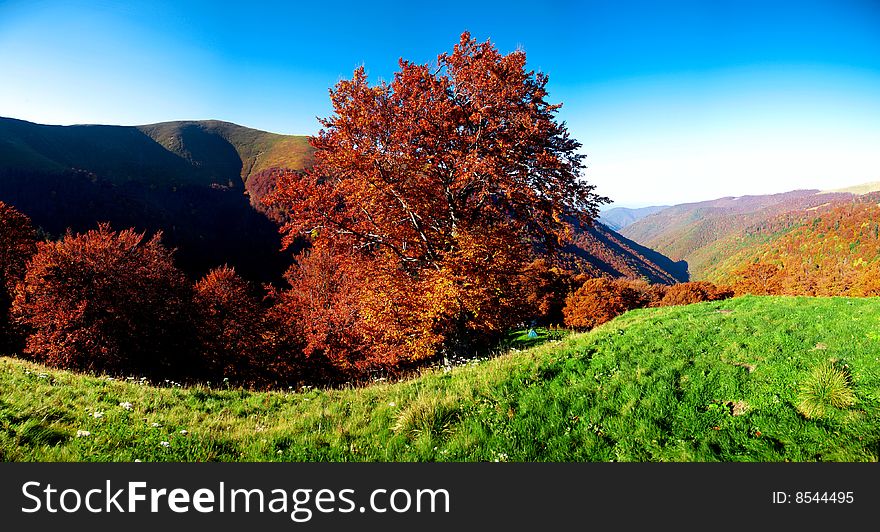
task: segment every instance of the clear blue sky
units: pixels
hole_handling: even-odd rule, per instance
[[[0,115],[53,124],[91,123],[140,124],[170,120],[215,118],[282,133],[312,134],[318,127],[315,117],[329,114],[327,89],[362,63],[374,79],[391,77],[400,56],[423,63],[450,49],[465,28],[480,40],[491,39],[504,53],[523,47],[530,66],[550,75],[550,100],[565,103],[560,113],[588,156],[587,178],[619,204],[636,206],[804,188],[831,188],[880,179],[880,0],[643,2],[613,1],[555,2],[417,2],[297,2],[105,1],[0,0]]]

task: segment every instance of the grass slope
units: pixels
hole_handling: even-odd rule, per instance
[[[232,123],[214,120],[188,121],[168,122],[142,126],[137,126],[140,130],[167,149],[184,158],[199,164],[210,163],[217,158],[218,150],[204,149],[209,147],[203,139],[219,138],[231,145],[239,159],[240,175],[244,183],[252,175],[268,168],[287,168],[300,170],[311,166],[314,162],[313,151],[306,136],[282,135],[249,128]],[[203,152],[196,151],[199,147],[203,147]]]
[[[746,297],[697,305],[633,311],[593,331],[446,372],[439,369],[409,381],[357,389],[259,393],[203,387],[160,387],[51,370],[11,358],[0,359],[0,460],[167,461],[435,461],[876,461],[880,452],[880,303],[877,299]],[[823,418],[808,420],[797,411],[798,391],[813,369],[831,359],[850,367],[855,404],[846,408],[830,408]],[[90,436],[75,437],[78,430],[90,431]],[[132,402],[131,411],[117,405]]]

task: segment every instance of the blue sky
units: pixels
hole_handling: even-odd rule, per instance
[[[374,79],[392,77],[399,57],[427,63],[451,47],[465,28],[481,40],[490,39],[505,53],[523,47],[531,67],[549,74],[550,100],[565,103],[560,113],[588,156],[587,178],[620,206],[675,203],[732,195],[778,192],[799,188],[831,188],[880,179],[880,4],[877,0],[773,2],[730,1],[674,2],[595,1],[589,2],[438,2],[422,8],[419,2],[221,2],[0,0],[0,115],[53,124],[91,123],[140,124],[179,119],[221,119],[275,132],[309,134],[318,130],[316,117],[329,114],[327,89],[362,63]]]

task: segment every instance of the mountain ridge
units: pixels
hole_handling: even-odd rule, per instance
[[[600,212],[599,221],[614,231],[618,231],[650,215],[669,207],[669,205],[651,206],[638,208],[614,207]]]
[[[781,225],[791,224],[815,211],[860,197],[852,192],[840,191],[822,191],[815,189],[802,189],[786,192],[762,195],[728,196],[711,200],[679,204],[650,215],[621,230],[621,234],[660,252],[676,261],[687,261],[691,276],[696,280],[716,280],[728,277],[718,270],[733,254],[741,254],[743,247],[756,245],[775,237],[773,231]],[[855,190],[862,186],[855,186],[845,190]]]
[[[53,126],[0,117],[0,199],[18,208],[50,234],[59,235],[69,227],[77,233],[94,227],[98,221],[109,221],[114,228],[132,227],[147,232],[163,231],[166,243],[178,249],[177,256],[183,268],[194,277],[226,262],[248,278],[260,282],[277,282],[291,261],[290,253],[282,253],[277,222],[260,202],[282,171],[302,171],[315,162],[307,137],[270,133],[219,120],[186,120],[134,126],[91,125]],[[601,276],[642,278],[668,284],[688,279],[685,266],[632,241],[598,223],[592,227],[579,227],[576,241],[567,252],[577,271]]]

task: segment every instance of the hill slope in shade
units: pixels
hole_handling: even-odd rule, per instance
[[[147,232],[163,231],[166,244],[178,248],[177,258],[182,267],[196,276],[215,266],[228,263],[253,280],[265,282],[277,279],[290,260],[281,254],[277,227],[251,205],[245,185],[251,176],[276,165],[298,170],[312,164],[312,152],[306,137],[278,135],[219,121],[173,122],[134,127],[93,125],[71,126],[49,126],[0,117],[0,199],[18,208],[51,234],[61,234],[69,227],[78,232],[92,228],[100,221],[108,221],[116,228],[132,227]]]
[[[250,176],[267,169],[276,168],[303,169],[313,164],[313,150],[309,144],[306,136],[281,135],[253,129],[222,121],[209,120],[199,121],[167,122],[137,127],[163,147],[198,166],[212,165],[222,161],[223,149],[224,142],[235,150],[237,160],[234,165],[240,166],[239,172],[242,182],[246,183]]]
[[[648,216],[621,230],[621,234],[661,253],[676,261],[686,261],[692,278],[698,280],[706,278],[706,271],[725,257],[717,251],[727,252],[726,247],[715,243],[732,239],[746,232],[752,232],[781,215],[805,211],[842,200],[852,199],[852,194],[839,192],[819,194],[817,190],[800,190],[779,194],[720,198],[715,200],[677,205]]]
[[[203,387],[165,388],[53,370],[11,358],[0,358],[0,461],[532,461],[877,461],[880,450],[880,368],[879,299],[744,297],[719,302],[632,311],[591,332],[449,371],[430,371],[412,380],[353,389],[261,393]],[[799,411],[799,391],[815,369],[833,360],[846,362],[856,402],[848,407],[829,407],[820,419],[807,419]],[[77,438],[77,430],[90,431],[90,436]],[[118,405],[130,401],[130,412]]]
[[[250,175],[271,167],[302,169],[312,163],[312,151],[305,136],[278,135],[216,120],[171,122],[140,126],[77,125],[71,126],[42,125],[14,119],[0,117],[0,160],[4,169],[60,171],[75,169],[87,171],[108,182],[119,184],[131,181],[148,182],[154,185],[222,185],[241,189]]]
[[[564,251],[566,266],[572,270],[590,274],[596,277],[623,277],[635,279],[644,279],[654,283],[671,284],[689,281],[688,265],[684,261],[675,262],[664,255],[630,240],[599,222],[587,227],[576,226],[574,242],[566,247]]]
[[[614,231],[619,231],[628,226],[645,217],[660,211],[669,206],[651,206],[639,208],[616,207],[600,212],[599,221]]]
[[[314,163],[313,151],[306,137],[278,135],[219,121],[180,121],[138,126],[48,126],[0,117],[0,199],[24,212],[45,230],[58,236],[69,227],[78,232],[93,228],[98,221],[109,221],[114,228],[134,227],[145,232],[163,231],[167,245],[178,248],[177,258],[182,267],[193,275],[200,275],[212,267],[228,263],[252,280],[263,282],[277,281],[291,259],[281,253],[277,225],[266,216],[259,201],[272,187],[282,169],[303,170]],[[578,245],[571,248],[575,268],[595,275],[640,277],[665,284],[687,279],[682,266],[603,227],[579,230]]]

